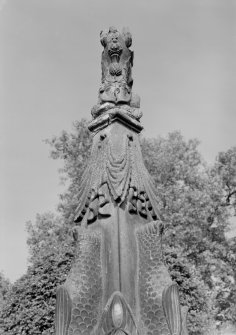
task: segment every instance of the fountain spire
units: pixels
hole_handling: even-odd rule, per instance
[[[94,135],[90,159],[81,180],[77,197],[78,201],[75,217],[74,235],[77,243],[74,263],[64,284],[58,289],[56,311],[56,335],[160,335],[187,335],[186,322],[186,310],[180,307],[178,285],[172,281],[164,262],[162,248],[163,223],[160,216],[158,198],[154,183],[143,162],[139,139],[139,134],[142,130],[141,122],[140,98],[132,92],[132,79],[133,53],[129,48],[133,39],[127,28],[120,33],[115,27],[110,27],[108,31],[101,32],[100,37],[104,49],[102,55],[102,79],[98,97],[98,102],[92,109],[92,120],[89,125],[89,129]]]

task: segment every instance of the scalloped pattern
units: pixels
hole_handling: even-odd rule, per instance
[[[69,326],[68,335],[88,335],[91,333],[98,321],[100,313],[99,309],[102,297],[102,284],[101,261],[101,244],[102,236],[99,232],[94,233],[86,233],[78,237],[78,243],[79,247],[76,260],[71,272],[66,282],[66,286],[72,288],[72,306],[71,321]]]
[[[170,334],[162,306],[162,292],[165,287],[171,284],[171,280],[166,268],[162,262],[161,239],[159,233],[159,225],[153,222],[151,222],[138,230],[136,234],[137,238],[139,257],[139,291],[141,322],[141,327],[146,335],[170,335]]]

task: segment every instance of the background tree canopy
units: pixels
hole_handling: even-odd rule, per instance
[[[197,139],[186,141],[179,132],[172,132],[165,138],[148,139],[142,138],[141,143],[144,161],[155,183],[159,200],[161,217],[165,224],[164,250],[167,265],[172,277],[180,286],[182,304],[189,306],[189,326],[190,334],[198,335],[206,334],[213,323],[230,322],[236,324],[236,237],[227,237],[232,216],[236,214],[236,147],[218,155],[213,166],[208,166],[199,155]],[[57,286],[64,281],[73,261],[74,240],[72,234],[74,213],[77,205],[77,192],[81,177],[89,157],[92,140],[85,121],[75,122],[72,133],[63,132],[60,136],[47,140],[51,147],[51,158],[64,160],[64,167],[60,170],[61,180],[66,184],[66,190],[60,197],[57,216],[50,213],[37,215],[35,223],[27,222],[28,243],[30,254],[30,265],[26,273],[10,287],[1,277],[0,287],[1,293],[1,316],[0,327],[3,334],[15,335],[20,334],[54,334],[54,324],[55,293]]]

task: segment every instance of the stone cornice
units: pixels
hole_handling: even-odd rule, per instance
[[[116,122],[118,122],[128,128],[136,132],[136,133],[140,133],[141,132],[143,128],[139,121],[138,121],[133,117],[129,115],[128,115],[127,111],[126,111],[121,108],[113,108],[103,114],[90,122],[88,129],[92,132],[96,133],[110,124]]]

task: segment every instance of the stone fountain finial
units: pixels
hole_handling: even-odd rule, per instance
[[[92,112],[93,118],[88,128],[94,134],[90,160],[78,185],[77,204],[75,215],[74,237],[77,243],[74,262],[65,283],[58,289],[56,311],[56,335],[187,335],[186,322],[186,309],[181,309],[177,284],[172,281],[164,262],[162,247],[163,223],[160,216],[158,196],[155,185],[144,164],[139,141],[139,134],[142,130],[138,99],[133,99],[131,70],[133,63],[133,52],[129,50],[132,42],[131,34],[126,29],[120,34],[115,27],[101,33],[101,42],[104,48],[102,55],[102,82],[99,92],[99,100]]]
[[[102,69],[102,77],[100,89],[99,88],[98,103],[92,108],[92,116],[95,118],[112,108],[119,107],[123,109],[123,111],[138,120],[141,118],[142,114],[139,109],[140,107],[140,98],[132,92],[133,81],[132,77],[133,53],[129,48],[132,43],[132,37],[127,27],[123,29],[121,34],[115,27],[110,27],[109,30],[100,31],[100,39],[101,43],[104,48],[102,55],[101,65]]]

